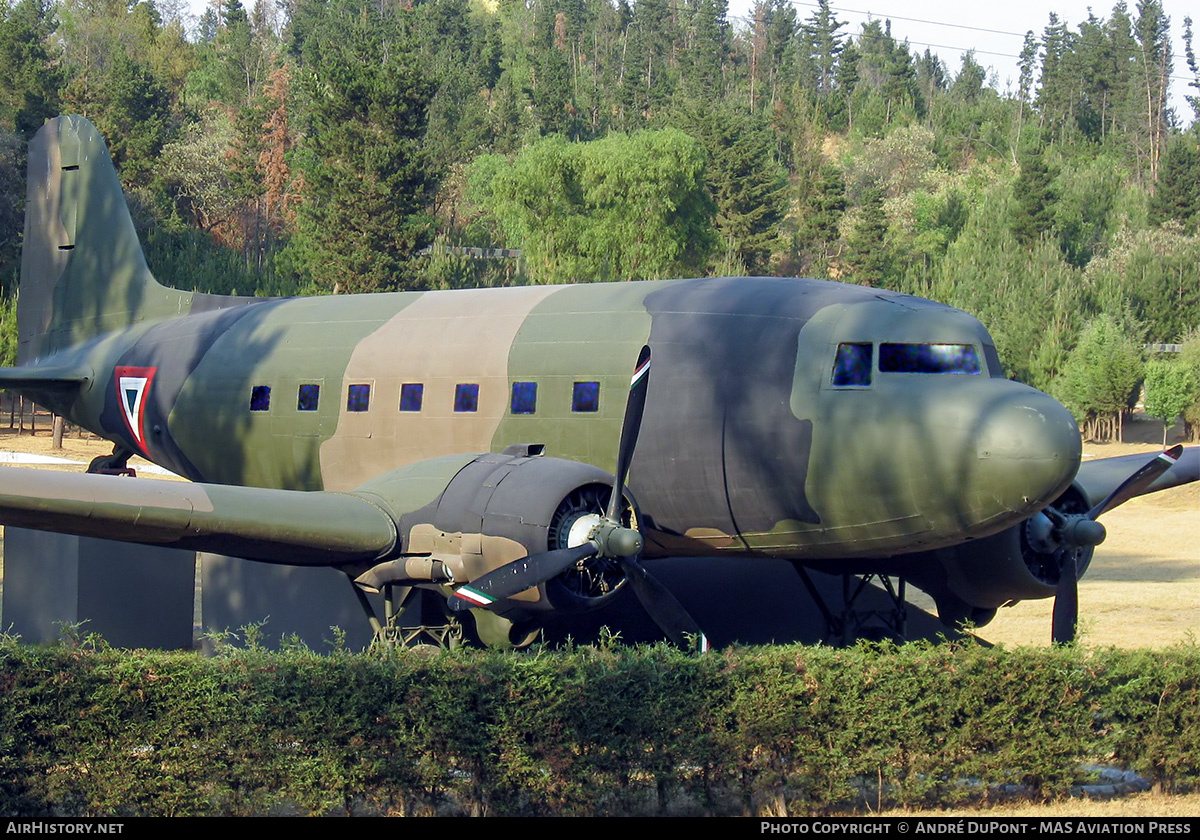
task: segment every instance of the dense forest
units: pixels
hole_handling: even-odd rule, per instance
[[[1156,0],[1118,1],[1107,16],[1070,24],[1054,15],[1025,37],[1016,91],[1000,94],[971,52],[952,68],[931,52],[916,53],[877,19],[852,32],[825,0],[802,12],[784,0],[757,0],[748,20],[730,22],[725,0],[273,0],[214,2],[190,31],[180,0],[0,0],[0,317],[1,352],[11,351],[23,208],[25,142],[47,117],[70,111],[88,116],[107,137],[153,269],[164,283],[211,292],[274,295],[636,279],[713,274],[803,274],[930,296],[974,313],[992,330],[1010,375],[1060,396],[1095,436],[1110,436],[1145,380],[1148,413],[1200,426],[1200,85],[1189,19],[1182,21],[1185,56],[1171,55],[1171,23]],[[1171,109],[1167,86],[1179,72],[1189,79],[1186,114]],[[1145,344],[1183,343],[1183,353],[1146,356]]]

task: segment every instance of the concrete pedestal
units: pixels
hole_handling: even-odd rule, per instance
[[[231,631],[241,636],[240,628],[265,622],[261,630],[260,644],[277,649],[283,639],[295,635],[314,651],[328,652],[335,635],[331,625],[344,630],[346,643],[350,650],[362,650],[372,641],[372,631],[345,574],[329,568],[291,567],[249,562],[241,559],[201,552],[200,556],[202,581],[202,621],[205,633]],[[377,614],[382,618],[380,602],[375,600]],[[241,638],[230,641],[241,645]]]
[[[0,613],[4,627],[19,635],[23,641],[35,643],[52,641],[60,637],[63,627],[79,625],[79,634],[97,633],[112,646],[126,648],[186,649],[192,648],[195,574],[195,553],[8,527],[5,528],[3,604]]]

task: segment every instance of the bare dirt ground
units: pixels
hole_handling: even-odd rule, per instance
[[[959,808],[943,810],[885,810],[878,815],[889,817],[906,817],[925,816],[934,817],[1013,818],[1033,818],[1048,819],[1074,817],[1140,818],[1155,817],[1194,817],[1200,814],[1200,794],[1166,795],[1150,793],[1139,793],[1105,800],[1072,799],[1049,803],[1015,802],[999,804],[989,808]]]
[[[86,433],[79,433],[73,430],[64,435],[62,449],[53,449],[52,436],[47,417],[39,415],[37,433],[31,435],[27,428],[24,433],[0,426],[0,451],[45,456],[79,462],[75,464],[36,464],[0,463],[6,466],[32,467],[62,471],[82,472],[94,457],[111,453],[112,443]],[[135,455],[128,464],[136,470],[151,466],[149,462]],[[146,473],[144,477],[163,477]]]

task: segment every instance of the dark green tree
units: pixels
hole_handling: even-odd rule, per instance
[[[650,123],[667,111],[677,85],[677,69],[674,49],[679,39],[676,21],[668,4],[651,0],[634,4],[632,18],[627,29],[625,48],[620,71],[620,99],[622,116],[617,127],[629,130]]]
[[[690,102],[719,102],[724,96],[726,62],[731,52],[730,28],[726,17],[728,0],[691,0],[684,5],[687,22],[684,26],[682,48],[679,53],[680,91]]]
[[[859,83],[856,89],[855,99],[861,131],[868,134],[882,135],[887,127],[904,114],[910,119],[923,116],[925,108],[917,80],[917,71],[906,43],[899,42],[891,35],[891,21],[882,24],[877,19],[864,24],[858,43],[858,49],[861,55],[858,62]]]
[[[1138,103],[1137,153],[1147,179],[1152,183],[1157,182],[1163,148],[1167,138],[1169,114],[1167,99],[1172,68],[1172,52],[1169,20],[1158,0],[1138,0],[1134,31],[1139,50],[1135,59]]]
[[[1185,58],[1187,66],[1192,77],[1187,86],[1196,93],[1184,95],[1193,111],[1193,128],[1200,132],[1200,64],[1197,60],[1193,45],[1193,36],[1192,21],[1190,17],[1184,17],[1183,41],[1185,48]]]
[[[1021,157],[1020,172],[1013,186],[1015,201],[1010,210],[1010,227],[1018,242],[1028,247],[1053,229],[1055,193],[1052,185],[1054,177],[1043,150],[1037,149],[1026,153]]]
[[[1160,225],[1170,220],[1178,221],[1188,233],[1195,233],[1200,225],[1200,139],[1182,136],[1173,139],[1167,147],[1163,160],[1158,184],[1149,204],[1149,218],[1152,223]]]
[[[916,60],[917,82],[923,98],[930,103],[940,94],[946,90],[948,73],[945,63],[929,48]]]
[[[53,7],[44,0],[20,0],[15,4],[0,11],[0,66],[5,70],[0,76],[0,126],[26,136],[39,128],[44,119],[56,115],[60,108],[59,99],[62,80],[58,64],[52,57],[48,42],[56,25]]]
[[[840,171],[834,165],[827,163],[822,165],[805,201],[804,216],[797,237],[797,248],[801,261],[801,269],[806,276],[812,273],[827,273],[829,260],[835,251],[839,240],[839,225],[846,209],[845,184]]]
[[[887,243],[888,225],[883,203],[884,199],[882,191],[872,187],[863,193],[859,216],[847,240],[847,250],[846,261],[850,270],[844,280],[870,286],[887,286],[893,278],[893,264]]]
[[[405,287],[416,275],[410,262],[415,251],[432,239],[432,222],[427,210],[438,179],[423,151],[423,137],[433,85],[420,70],[405,19],[367,0],[331,0],[305,44],[305,91],[308,99],[307,130],[303,151],[306,187],[299,210],[298,244],[312,278],[322,287],[350,291],[387,290]]]
[[[760,100],[764,99],[769,103],[780,103],[790,87],[789,83],[797,63],[797,49],[796,38],[799,25],[795,8],[785,0],[756,0],[753,11],[753,29],[750,48],[749,73],[751,110],[757,110]]]
[[[951,95],[960,102],[970,104],[977,102],[984,88],[986,80],[986,70],[975,59],[973,49],[963,53],[961,67],[950,89]]]
[[[570,27],[581,22],[570,17],[562,4],[555,2],[540,2],[535,9],[535,32],[531,54],[533,74],[533,102],[543,133],[559,133],[569,137],[578,137],[580,127],[574,98],[572,66],[568,56],[570,45]]]
[[[725,270],[761,274],[768,271],[771,256],[780,242],[779,226],[786,209],[785,172],[775,158],[775,138],[763,116],[752,116],[729,105],[692,111],[681,120],[683,127],[700,142],[707,156],[707,183],[717,209],[716,230],[722,252],[726,255]]]
[[[825,100],[834,93],[837,66],[845,45],[840,31],[847,23],[836,19],[829,0],[818,0],[815,11],[800,26],[800,48],[801,82],[813,92],[817,100]]]
[[[457,162],[466,161],[479,151],[488,148],[494,141],[488,96],[499,81],[501,52],[497,16],[472,15],[467,0],[433,0],[418,6],[414,11],[416,18],[416,37],[424,64],[438,84],[430,104],[427,140],[430,154],[440,167],[447,168]]]

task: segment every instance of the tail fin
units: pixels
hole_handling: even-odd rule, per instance
[[[18,310],[18,364],[27,364],[93,337],[143,321],[187,313],[194,296],[159,285],[148,268],[106,144],[93,124],[80,116],[63,116],[47,122],[29,143],[27,198]]]

